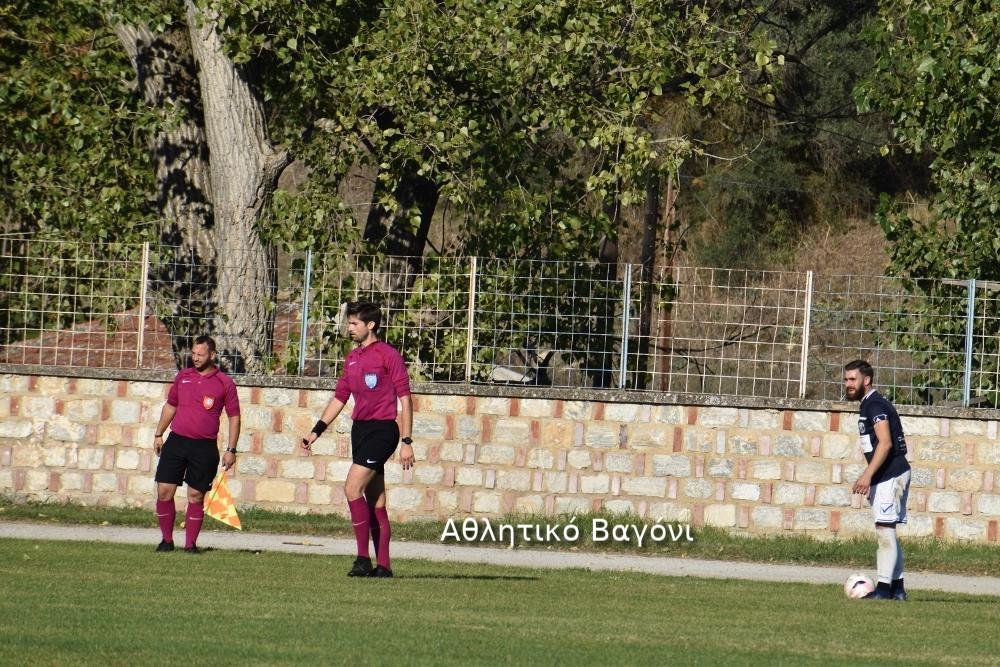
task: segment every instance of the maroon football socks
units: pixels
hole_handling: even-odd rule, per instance
[[[371,524],[370,518],[370,511],[366,500],[363,496],[356,499],[348,501],[348,506],[350,511],[351,519],[356,538],[358,557],[369,557],[368,544]]]
[[[373,524],[373,537],[377,536],[377,547],[376,551],[377,565],[390,570],[389,544],[391,535],[390,524],[386,508],[384,507],[376,507],[374,513],[378,528],[376,531]]]
[[[186,539],[185,548],[191,548],[196,546],[197,539],[203,523],[204,513],[204,506],[201,502],[197,504],[189,502],[187,506],[185,521],[185,537]]]
[[[173,543],[173,529],[176,516],[176,508],[173,499],[167,501],[157,500],[155,509],[158,523],[162,536],[162,540],[169,543]]]

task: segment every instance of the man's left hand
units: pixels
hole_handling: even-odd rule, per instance
[[[230,470],[235,463],[236,455],[231,452],[224,452],[221,460],[223,469],[227,471]]]
[[[404,443],[401,447],[400,452],[400,461],[404,470],[410,469],[414,463],[414,454],[412,446]]]

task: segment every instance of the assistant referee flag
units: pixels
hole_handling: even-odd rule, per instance
[[[232,497],[228,488],[225,470],[220,470],[212,485],[212,489],[205,502],[204,511],[209,516],[237,529],[242,529],[240,520]]]

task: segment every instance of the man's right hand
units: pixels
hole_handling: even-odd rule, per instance
[[[311,445],[317,440],[318,436],[315,432],[310,432],[306,437],[302,438],[302,448],[311,453]]]
[[[162,436],[154,436],[154,451],[156,456],[160,456],[161,451],[163,446],[163,440]]]

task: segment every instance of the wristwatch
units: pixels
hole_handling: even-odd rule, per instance
[[[237,454],[237,449],[233,448],[226,448],[226,452],[234,454],[234,455]]]
[[[411,445],[413,441],[411,437],[408,436],[401,439],[402,444]]]

